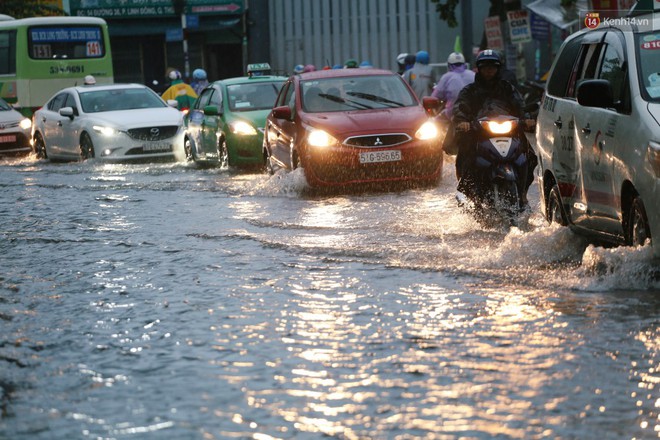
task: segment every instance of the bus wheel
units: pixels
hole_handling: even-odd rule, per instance
[[[44,141],[41,135],[40,134],[36,134],[34,140],[34,151],[38,159],[45,159],[47,158],[47,154]]]
[[[84,133],[81,137],[80,146],[80,151],[82,160],[90,159],[95,157],[94,147],[91,139],[88,134]]]

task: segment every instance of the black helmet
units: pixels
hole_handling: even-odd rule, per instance
[[[496,50],[487,49],[480,52],[477,56],[476,60],[476,64],[477,68],[482,67],[480,66],[487,64],[491,64],[500,67],[501,65],[501,60],[499,55]]]

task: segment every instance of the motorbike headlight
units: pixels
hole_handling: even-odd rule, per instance
[[[28,130],[30,129],[32,125],[32,121],[30,119],[26,118],[24,119],[22,119],[19,124],[20,128],[24,130]]]
[[[331,135],[324,130],[316,129],[312,129],[308,135],[308,145],[316,147],[328,147],[338,145],[339,142]]]
[[[93,126],[93,129],[99,133],[105,136],[113,136],[117,135],[121,132],[119,131],[114,128],[106,126]]]
[[[440,133],[437,125],[431,121],[427,121],[423,124],[422,124],[415,134],[415,137],[420,140],[430,140],[438,138]]]
[[[253,126],[246,122],[242,121],[234,121],[229,124],[231,130],[233,134],[240,135],[257,135],[257,130]]]
[[[517,122],[512,120],[503,121],[503,122],[492,121],[480,121],[480,123],[486,130],[492,134],[509,134],[517,127]]]

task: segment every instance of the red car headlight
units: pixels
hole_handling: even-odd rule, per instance
[[[440,131],[438,127],[434,122],[430,121],[425,121],[415,133],[415,137],[420,140],[432,140],[438,138],[440,134]]]
[[[317,129],[313,129],[309,131],[307,141],[310,146],[323,148],[326,147],[335,146],[339,145],[339,143],[336,138],[335,138],[324,130]]]

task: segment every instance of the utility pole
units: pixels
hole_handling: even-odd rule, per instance
[[[184,76],[187,81],[190,81],[190,66],[188,49],[187,34],[186,4],[187,0],[172,0],[174,11],[176,15],[180,15],[181,19],[182,37],[183,50],[184,66]]]

